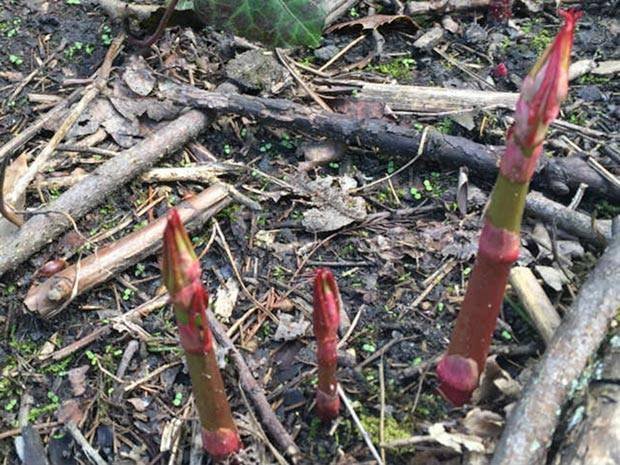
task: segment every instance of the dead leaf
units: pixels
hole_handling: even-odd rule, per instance
[[[479,438],[461,433],[451,433],[446,431],[444,425],[441,423],[437,423],[430,426],[428,430],[429,434],[436,442],[457,452],[462,453],[462,447],[470,451],[484,453],[485,451],[485,446]]]
[[[144,58],[140,55],[132,55],[130,58],[130,62],[123,74],[123,79],[127,85],[132,91],[141,96],[147,96],[153,89],[156,83],[156,79],[151,69]]]
[[[81,421],[83,414],[78,401],[74,399],[71,399],[64,402],[61,406],[56,413],[56,417],[63,423],[67,423],[71,422],[77,424]]]
[[[509,398],[515,398],[521,391],[521,385],[511,377],[509,373],[502,369],[497,362],[495,355],[487,358],[485,369],[481,377],[479,387],[474,391],[473,400],[474,404],[479,404],[497,400],[502,395]]]
[[[339,99],[332,103],[332,108],[340,113],[350,116],[357,119],[380,119],[389,113],[384,102],[377,100],[357,98],[352,97]]]
[[[321,166],[334,161],[339,160],[346,149],[346,145],[341,142],[332,140],[326,140],[322,141],[314,141],[303,144],[299,150],[304,156],[305,161],[299,164],[299,170],[304,171],[308,171],[316,167]]]
[[[17,179],[21,177],[26,171],[28,167],[27,162],[28,158],[28,154],[24,152],[8,165],[5,171],[3,194],[5,199],[9,197],[12,191]],[[16,225],[0,216],[0,242],[7,236],[18,230]],[[25,204],[25,192],[14,204],[9,206],[16,210],[24,210]],[[21,214],[17,216],[21,218]]]
[[[137,412],[144,412],[150,404],[152,402],[147,398],[129,398],[128,397],[127,402],[131,404]]]
[[[300,194],[310,197],[317,206],[305,212],[302,224],[309,232],[325,232],[337,230],[355,221],[363,221],[367,216],[365,200],[361,197],[353,197],[348,194],[349,190],[356,185],[356,181],[347,176],[336,178],[329,176],[318,178],[312,181],[304,175],[298,177],[295,184]]]
[[[344,29],[357,28],[361,28],[361,30],[374,30],[380,27],[388,25],[395,26],[405,26],[408,28],[418,29],[419,27],[415,21],[411,17],[404,15],[386,15],[379,14],[362,17],[354,20],[333,25],[326,30],[325,33],[329,33]]]
[[[545,283],[548,286],[558,292],[562,290],[564,284],[566,284],[569,282],[568,278],[564,274],[564,273],[551,266],[540,266],[535,266],[535,270]]]
[[[502,416],[494,412],[476,407],[470,410],[462,421],[462,423],[468,433],[485,438],[493,438],[498,437],[502,430],[504,422],[504,420]]]
[[[310,324],[310,323],[302,318],[296,322],[291,314],[282,313],[278,315],[279,322],[274,338],[277,341],[288,341],[295,340],[304,335]]]
[[[38,354],[37,358],[40,360],[44,360],[48,358],[56,349],[57,344],[59,336],[58,332],[55,332],[50,338],[46,340]]]
[[[79,367],[69,370],[68,374],[68,378],[70,382],[72,390],[74,396],[81,396],[86,390],[85,386],[86,374],[90,367],[89,365],[84,365]]]
[[[231,316],[239,294],[239,286],[235,278],[230,277],[223,286],[219,287],[217,291],[213,309],[215,314],[220,316],[227,321]]]

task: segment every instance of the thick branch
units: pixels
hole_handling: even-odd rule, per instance
[[[65,306],[65,302],[104,282],[122,270],[136,263],[159,250],[162,245],[161,239],[166,225],[166,218],[162,217],[141,230],[136,231],[105,247],[76,264],[57,273],[42,283],[31,288],[24,302],[27,307],[45,318],[50,318]],[[188,230],[197,227],[227,205],[230,201],[227,190],[224,185],[215,185],[176,207],[183,222],[188,224]]]
[[[233,113],[256,118],[265,123],[316,135],[327,136],[337,140],[343,140],[369,148],[381,150],[392,155],[411,156],[417,152],[421,134],[414,129],[400,126],[379,119],[357,119],[347,115],[319,111],[287,100],[262,98],[238,94],[226,94],[205,91],[189,86],[184,86],[171,83],[160,84],[160,96],[195,107],[209,109],[222,113]],[[533,187],[565,196],[572,189],[577,189],[581,183],[587,184],[591,192],[620,202],[620,189],[607,181],[589,166],[585,159],[577,157],[541,159],[542,168],[533,178]],[[471,173],[487,179],[495,179],[499,157],[504,147],[489,147],[461,137],[445,135],[433,130],[429,135],[424,156],[430,161],[451,167],[469,166]]]
[[[536,370],[525,389],[522,397],[510,415],[492,461],[492,465],[530,465],[543,463],[562,407],[568,396],[569,392],[591,357],[604,339],[610,323],[620,308],[620,286],[618,286],[618,270],[620,270],[620,234],[616,234],[611,245],[605,252],[581,289],[577,298],[556,332]]]

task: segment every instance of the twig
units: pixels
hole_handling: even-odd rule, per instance
[[[312,90],[309,86],[303,79],[288,62],[288,58],[286,56],[283,52],[276,48],[276,54],[279,59],[293,77],[302,87],[311,98],[324,110],[328,112],[332,112],[332,110],[318,94]]]
[[[254,433],[265,443],[274,456],[277,462],[281,465],[288,465],[288,463],[285,459],[273,445],[269,440],[264,431],[262,427],[256,418],[250,406],[246,395],[243,389],[239,386],[239,391],[248,411],[248,415],[252,424],[255,429]]]
[[[380,411],[379,434],[379,441],[381,445],[385,442],[385,402],[386,404],[385,395],[385,385],[384,364],[384,360],[382,355],[379,365],[379,373],[380,395]],[[386,461],[386,456],[384,447],[380,447],[381,457],[384,462]]]
[[[618,188],[620,188],[620,179],[609,171],[594,158],[589,156],[588,160],[588,164],[596,171],[608,181]]]
[[[30,126],[25,130],[16,136],[12,137],[9,141],[0,148],[0,161],[4,161],[22,147],[35,136],[51,121],[61,116],[67,108],[78,100],[82,92],[82,89],[77,89],[66,98],[60,102],[51,110],[37,119],[35,123]]]
[[[78,443],[88,458],[96,465],[108,465],[106,461],[101,457],[97,450],[93,448],[73,421],[68,421],[65,426],[72,436],[74,440]]]
[[[580,183],[580,184],[571,201],[567,207],[570,210],[576,210],[581,202],[582,199],[588,186],[588,185],[584,183]]]
[[[14,234],[0,244],[0,276],[13,269],[30,257],[30,255],[49,243],[72,225],[67,216],[76,221],[105,199],[121,185],[144,171],[166,154],[178,149],[194,137],[207,125],[208,117],[200,111],[189,111],[133,147],[120,153],[100,166],[85,179],[65,192],[46,209],[37,211],[38,215],[30,219]],[[54,214],[53,212],[61,212],[63,216]]]
[[[371,453],[379,465],[383,465],[384,463],[372,442],[370,436],[364,427],[356,413],[350,401],[343,390],[339,383],[336,390],[337,391],[344,404],[346,408],[349,412],[355,424],[363,438]]]
[[[248,290],[239,272],[230,248],[222,231],[217,220],[214,220],[214,227],[220,241],[220,245],[224,250],[238,282],[247,298],[268,315],[274,322],[278,323],[279,321],[277,317],[264,305],[257,300]]]
[[[367,37],[366,34],[362,34],[355,39],[351,41],[348,45],[343,48],[318,69],[317,72],[321,73],[323,72],[338,60],[344,55],[351,49]]]
[[[520,400],[509,415],[508,420],[492,461],[492,465],[531,465],[543,463],[555,429],[562,407],[568,396],[571,389],[592,355],[603,341],[610,323],[620,307],[620,286],[618,286],[618,270],[620,270],[620,234],[617,234],[582,287],[570,310],[566,315],[526,387]]]
[[[209,310],[207,314],[212,331],[219,345],[224,349],[229,351],[229,355],[237,369],[240,383],[243,389],[252,400],[254,405],[258,412],[264,425],[274,440],[285,452],[291,459],[295,463],[299,460],[300,452],[294,441],[278,419],[271,408],[262,388],[253,376],[242,355],[227,335],[226,330],[219,322]]]
[[[4,110],[7,104],[15,100],[15,99],[21,92],[43,68],[45,68],[56,56],[59,53],[66,47],[67,41],[63,37],[58,47],[43,61],[39,67],[35,69],[24,79],[20,83],[12,93],[8,99],[6,99],[2,106],[3,110]]]
[[[12,204],[25,193],[29,184],[43,168],[62,140],[89,104],[99,93],[104,86],[110,74],[113,61],[120,52],[124,38],[123,33],[114,39],[98,72],[96,81],[86,91],[79,102],[71,111],[49,142],[30,165],[27,170],[17,181],[12,191],[4,201],[1,197],[0,202],[6,201]]]
[[[377,359],[383,356],[389,349],[395,345],[405,341],[414,339],[418,336],[408,336],[404,337],[398,337],[391,340],[370,356],[355,366],[355,370],[360,370]]]
[[[379,179],[354,189],[353,189],[348,192],[355,193],[367,189],[373,186],[388,180],[400,173],[409,167],[419,159],[423,155],[428,133],[430,127],[426,126],[423,131],[421,136],[420,141],[416,155],[409,161],[401,167],[389,174]]]
[[[133,391],[134,389],[138,387],[142,384],[152,379],[162,373],[168,369],[178,365],[182,363],[181,361],[174,361],[159,367],[140,379],[128,385],[123,388],[123,392],[126,393]]]
[[[80,339],[40,359],[43,360],[51,359],[55,361],[61,360],[81,349],[89,345],[96,340],[109,334],[110,329],[107,325],[96,329]]]
[[[570,209],[559,203],[548,199],[539,192],[533,191],[528,194],[526,201],[526,213],[542,219],[548,223],[554,223],[560,228],[569,233],[584,239],[598,246],[604,246],[611,237],[611,221],[606,220],[598,221],[594,224],[592,219],[587,215]]]

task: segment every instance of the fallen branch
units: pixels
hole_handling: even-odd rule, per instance
[[[193,107],[209,109],[221,113],[233,113],[258,119],[265,123],[311,134],[326,136],[336,140],[348,140],[358,145],[381,150],[392,155],[409,156],[416,153],[422,136],[418,131],[376,119],[357,119],[347,115],[319,111],[287,100],[255,97],[233,93],[225,95],[221,93],[204,91],[191,86],[168,83],[160,83],[160,96]],[[541,159],[541,169],[534,177],[533,186],[557,194],[566,195],[572,189],[576,190],[582,182],[587,184],[592,192],[615,201],[620,201],[620,189],[608,181],[589,166],[586,160],[578,156],[567,158]],[[497,175],[497,164],[503,147],[488,147],[465,138],[441,134],[437,131],[430,131],[424,156],[430,161],[453,167],[468,166],[471,173],[492,180]]]
[[[203,130],[208,122],[208,117],[200,111],[189,111],[133,147],[120,153],[114,158],[101,165],[87,178],[64,193],[55,201],[27,221],[16,233],[0,244],[0,276],[16,267],[72,226],[74,221],[80,218],[93,208],[108,198],[112,192],[147,169],[165,155],[179,149]]]
[[[44,318],[51,318],[65,308],[67,303],[91,288],[104,282],[122,270],[137,263],[144,258],[158,251],[162,245],[162,238],[166,223],[166,218],[162,217],[140,230],[136,231],[105,247],[75,264],[55,274],[41,284],[33,286],[29,291],[24,302],[29,309]],[[219,184],[205,190],[201,193],[177,206],[181,219],[190,229],[198,227],[231,202],[225,186]]]
[[[620,286],[618,286],[618,270],[620,270],[620,233],[616,233],[612,243],[603,255],[587,280],[583,285],[571,309],[564,317],[536,370],[526,386],[521,399],[511,412],[492,461],[492,465],[532,465],[544,463],[545,459],[562,407],[574,385],[589,359],[595,352],[605,337],[610,323],[620,308]]]
[[[533,191],[528,194],[526,201],[526,210],[527,214],[537,217],[548,223],[555,223],[558,227],[567,232],[583,239],[598,246],[605,246],[611,238],[612,225],[610,220],[602,220],[594,222],[591,217],[583,213],[578,212],[561,204],[548,199],[538,192]]]

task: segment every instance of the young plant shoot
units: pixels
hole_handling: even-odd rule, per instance
[[[184,350],[199,418],[203,429],[202,433],[204,449],[215,459],[220,459],[237,452],[242,446],[237,429],[232,417],[223,382],[217,363],[212,334],[207,321],[208,295],[201,282],[201,268],[189,238],[177,212],[174,208],[168,215],[168,222],[164,232],[163,269],[164,282],[170,295],[180,335],[180,342]]]
[[[438,365],[439,391],[457,407],[469,400],[483,370],[502,301],[510,268],[519,255],[520,229],[525,200],[530,182],[540,156],[545,135],[550,124],[558,115],[561,102],[566,98],[568,90],[568,71],[575,27],[581,13],[575,10],[560,11],[565,23],[553,42],[547,49],[524,80],[519,100],[516,105],[514,125],[508,130],[506,149],[500,164],[499,174],[486,212],[485,221],[479,242],[477,258],[447,352]]]
[[[314,289],[313,327],[317,343],[318,383],[316,397],[316,409],[318,417],[324,421],[330,421],[338,416],[340,405],[340,400],[337,393],[337,381],[336,377],[337,365],[337,354],[338,332],[340,316],[340,297],[338,287],[332,272],[327,269],[318,269],[315,274]]]

